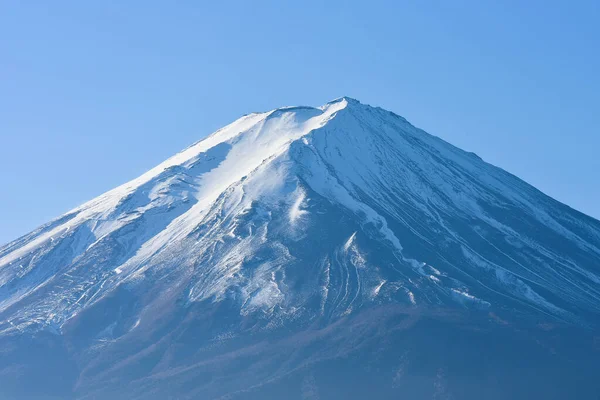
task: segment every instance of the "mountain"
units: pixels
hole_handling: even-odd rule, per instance
[[[417,128],[398,115],[342,97],[321,107],[290,107],[245,115],[132,181],[110,191],[5,246],[0,249],[0,398],[153,399],[344,399],[381,398],[440,399],[599,398],[600,387],[600,222],[557,202],[516,177]]]

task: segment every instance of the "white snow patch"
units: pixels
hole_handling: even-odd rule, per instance
[[[299,188],[297,193],[296,198],[290,209],[289,214],[289,220],[293,226],[300,218],[309,213],[301,208],[305,202],[306,196],[305,192],[300,188]]]
[[[379,295],[380,291],[383,286],[387,281],[386,280],[382,280],[373,290],[372,295],[372,297],[376,297]]]

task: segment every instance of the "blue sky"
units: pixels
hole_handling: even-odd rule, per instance
[[[320,105],[343,94],[394,111],[412,123],[523,178],[546,193],[587,214],[600,218],[600,156],[600,77],[600,2],[529,1],[427,1],[261,2],[133,1],[127,2],[1,2],[0,13],[0,243],[7,242],[82,203],[142,173],[193,142],[245,113],[289,105]]]

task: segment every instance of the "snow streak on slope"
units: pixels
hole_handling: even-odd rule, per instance
[[[138,299],[134,330],[142,322],[146,293],[182,300],[182,304],[233,301],[242,315],[266,315],[270,328],[294,319],[337,318],[374,303],[397,302],[412,306],[444,306],[486,309],[494,306],[550,315],[568,321],[586,323],[600,313],[600,223],[553,200],[513,176],[410,125],[405,119],[383,110],[344,97],[318,108],[291,107],[245,116],[175,156],[140,177],[105,194],[0,249],[0,331],[48,328],[59,333],[65,323],[119,288],[126,288]]]

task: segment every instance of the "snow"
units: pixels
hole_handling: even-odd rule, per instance
[[[377,297],[379,295],[380,291],[383,286],[387,281],[386,280],[382,280],[373,290],[372,298],[373,297]]]
[[[527,308],[571,320],[579,318],[566,309],[600,312],[600,224],[555,202],[513,176],[418,129],[400,117],[344,97],[319,107],[289,107],[246,115],[191,146],[137,178],[90,201],[24,237],[0,249],[0,331],[37,326],[56,329],[121,286],[152,287],[176,281],[163,295],[182,289],[188,302],[235,300],[241,314],[298,315],[316,296],[320,315],[344,316],[372,301],[393,301],[395,289],[403,302],[428,304],[496,304],[499,297],[514,299]],[[323,254],[312,254],[314,234],[333,239]],[[344,215],[345,228],[328,219],[335,214]]]

